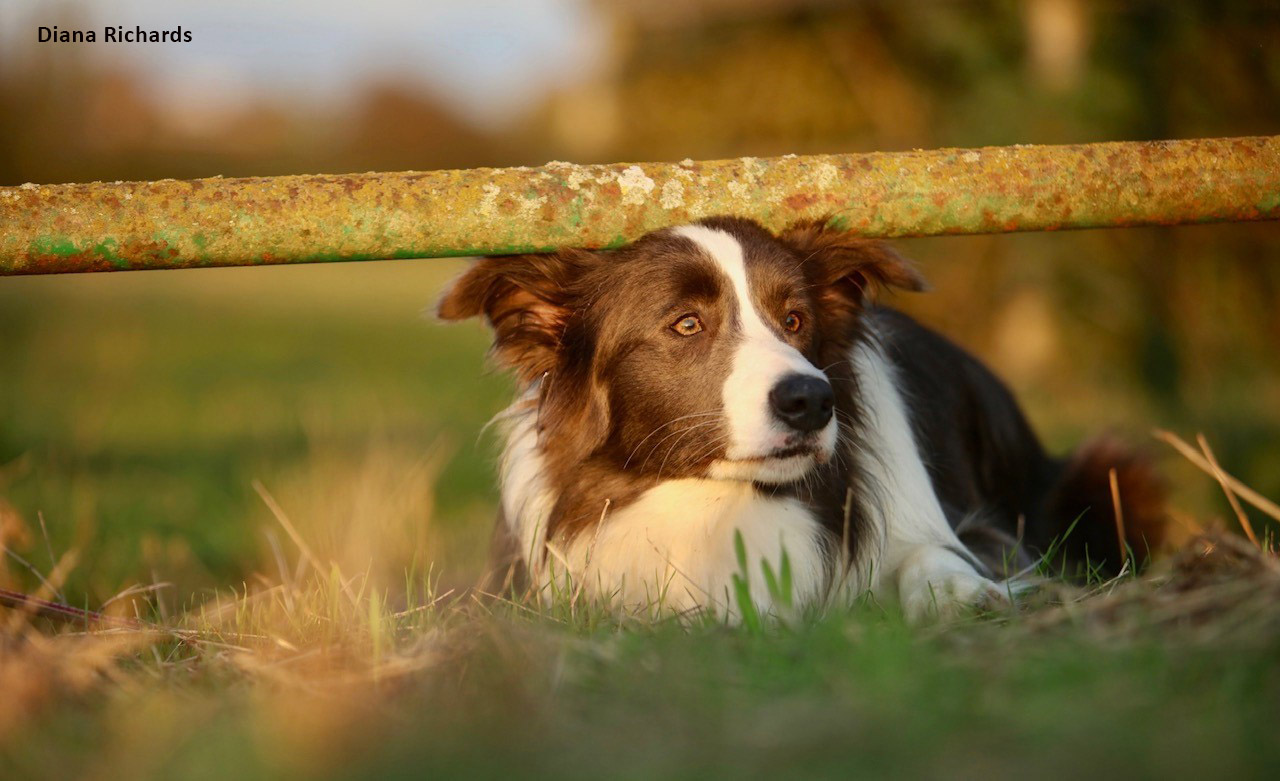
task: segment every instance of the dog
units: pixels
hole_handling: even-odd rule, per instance
[[[518,377],[518,399],[495,419],[504,437],[493,590],[528,588],[541,595],[586,594],[620,608],[739,615],[743,591],[761,613],[832,603],[868,592],[896,601],[909,621],[918,622],[1008,601],[1018,577],[1046,557],[1066,572],[1117,572],[1129,557],[1138,565],[1162,539],[1164,488],[1149,461],[1105,435],[1063,460],[1047,455],[1008,389],[974,357],[904,314],[875,302],[882,290],[922,291],[926,284],[915,267],[884,242],[860,238],[829,220],[799,222],[776,234],[747,218],[717,217],[653,232],[615,251],[571,251],[478,259],[443,295],[437,315],[451,321],[483,315],[493,330],[493,357]]]

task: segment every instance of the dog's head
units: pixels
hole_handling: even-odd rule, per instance
[[[714,217],[689,226],[656,231],[619,250],[600,252],[576,251],[481,259],[453,284],[439,305],[439,316],[453,321],[483,314],[494,330],[494,355],[528,386],[538,382],[541,443],[565,465],[593,457],[608,458],[617,468],[663,477],[706,477],[778,484],[797,480],[833,455],[839,431],[831,378],[849,375],[849,354],[870,289],[881,286],[920,290],[924,283],[910,265],[888,247],[817,221],[797,224],[776,236],[750,220]]]

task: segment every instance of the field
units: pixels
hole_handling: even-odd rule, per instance
[[[1146,574],[1074,589],[1049,586],[1021,610],[916,631],[870,598],[854,608],[754,627],[643,621],[566,600],[548,608],[472,599],[465,590],[483,563],[494,506],[492,440],[479,432],[511,392],[508,380],[482,371],[486,335],[476,323],[444,327],[422,316],[457,262],[404,261],[315,267],[165,272],[0,281],[0,585],[106,612],[114,622],[98,631],[0,609],[0,778],[601,777],[882,776],[1047,777],[1274,777],[1280,766],[1280,564],[1223,528],[1237,526],[1215,480],[1174,455],[1168,459],[1185,546]],[[1195,415],[1144,402],[1139,392],[1082,372],[1015,383],[1049,442],[1061,447],[1116,419],[1139,431],[1166,425],[1193,441]],[[1274,490],[1274,384],[1245,373],[1223,383],[1216,414],[1222,463],[1266,494]],[[941,292],[982,269],[943,270],[936,241],[918,246]],[[1084,342],[1106,356],[1105,325]],[[921,314],[945,323],[947,299]],[[1249,509],[1264,539],[1275,524]]]

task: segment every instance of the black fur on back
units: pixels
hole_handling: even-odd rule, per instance
[[[886,354],[895,367],[918,446],[943,509],[962,541],[998,577],[1013,576],[1049,552],[1055,570],[1077,577],[1089,567],[1099,574],[1116,574],[1130,551],[1138,565],[1142,564],[1163,539],[1165,487],[1147,457],[1108,437],[1098,438],[1064,460],[1047,455],[1009,390],[981,363],[953,343],[894,309],[876,308],[872,314]],[[1121,552],[1111,482],[1111,470],[1115,470],[1127,551]]]

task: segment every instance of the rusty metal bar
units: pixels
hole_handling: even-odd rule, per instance
[[[122,183],[27,185],[0,188],[0,275],[518,253],[572,246],[595,248],[618,246],[652,229],[715,214],[744,214],[774,229],[801,218],[835,215],[864,235],[891,237],[1280,219],[1280,136],[1155,142],[986,148],[669,163],[593,165],[550,163],[543,167]]]

